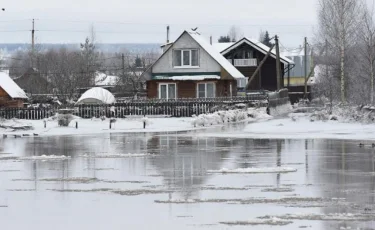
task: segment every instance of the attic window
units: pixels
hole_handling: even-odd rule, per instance
[[[177,49],[173,50],[173,66],[177,68],[180,68],[199,67],[199,53],[198,49]]]

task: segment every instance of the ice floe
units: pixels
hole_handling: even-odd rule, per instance
[[[250,173],[248,174],[255,173],[285,173],[296,172],[297,170],[297,169],[289,167],[270,167],[268,168],[245,168],[231,169],[223,168],[219,170],[208,170],[207,173],[239,173],[237,174],[245,173],[243,174]]]

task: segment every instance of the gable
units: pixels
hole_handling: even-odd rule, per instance
[[[0,98],[10,98],[7,92],[0,86]]]
[[[247,38],[246,37],[238,41],[226,49],[222,51],[221,50],[221,54],[225,56],[227,54],[233,50],[245,44],[249,45],[250,46],[256,50],[266,55],[268,52],[270,48],[270,47],[267,46],[256,40]],[[280,55],[280,61],[286,65],[291,64],[293,65],[294,63],[293,61],[286,57],[282,55]],[[276,59],[276,52],[274,47],[271,52],[270,58],[271,57],[275,59]]]
[[[205,50],[199,45],[197,41],[192,38],[187,32],[184,32],[173,44],[160,58],[152,67],[152,74],[163,73],[194,73],[219,72],[221,71],[221,67],[215,59]],[[173,51],[177,49],[199,49],[199,67],[189,68],[174,68],[173,63]]]

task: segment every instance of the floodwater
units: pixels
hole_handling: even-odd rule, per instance
[[[368,229],[375,229],[375,149],[370,145],[358,147],[358,142],[330,140],[267,140],[212,138],[197,138],[194,133],[182,134],[171,133],[167,134],[111,134],[78,136],[7,138],[0,140],[0,229],[5,230],[33,229],[37,230],[120,229],[180,229]],[[222,173],[209,170],[249,168],[269,169],[278,167],[298,170],[285,173]],[[43,155],[64,155],[71,158],[47,158]]]

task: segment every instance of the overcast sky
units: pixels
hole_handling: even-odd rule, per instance
[[[278,34],[283,45],[290,47],[297,47],[302,44],[304,36],[311,37],[316,23],[316,16],[317,0],[183,0],[89,0],[9,0],[0,2],[0,8],[6,8],[6,12],[0,11],[0,43],[21,43],[30,42],[31,19],[35,18],[36,37],[39,43],[73,43],[82,42],[89,33],[89,26],[93,24],[97,34],[97,41],[104,43],[163,43],[166,39],[165,27],[169,24],[171,28],[171,40],[175,39],[184,29],[199,27],[198,31],[208,38],[211,34],[215,40],[221,35],[226,34],[232,25],[237,25],[245,36],[257,38],[261,30],[268,30],[271,35]]]

